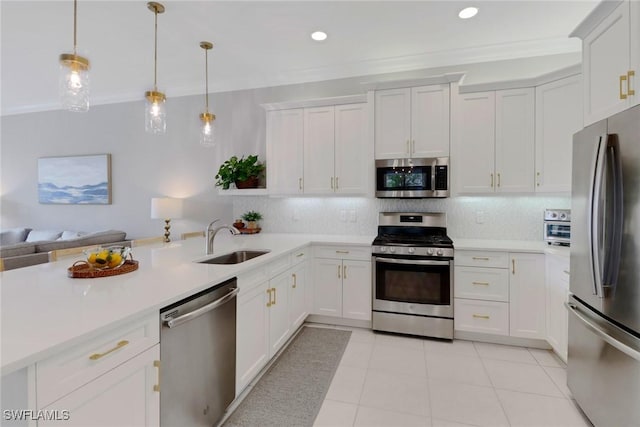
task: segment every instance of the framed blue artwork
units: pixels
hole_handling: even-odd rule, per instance
[[[110,154],[91,155],[60,157],[46,157],[38,159],[38,192],[39,202],[45,204],[111,204],[111,161]]]

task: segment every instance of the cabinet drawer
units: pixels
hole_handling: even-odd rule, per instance
[[[455,250],[455,265],[462,266],[483,267],[504,268],[508,268],[509,264],[509,254],[505,252],[477,251],[461,251]]]
[[[296,265],[308,259],[309,259],[310,251],[310,245],[295,251],[291,252],[291,263],[292,265]]]
[[[454,320],[455,330],[475,332],[502,335],[509,335],[509,303],[488,301],[484,301],[463,299],[456,298],[454,302]]]
[[[239,291],[239,296],[249,292],[256,287],[265,282],[269,279],[267,268],[261,267],[241,274],[237,276]]]
[[[283,255],[271,261],[267,267],[269,279],[275,276],[289,268],[291,264],[291,254],[287,253],[286,255]]]
[[[37,393],[38,406],[43,407],[87,383],[154,345],[159,343],[159,314],[153,314],[130,324],[103,334],[98,337],[63,351],[59,354],[36,363]]]
[[[509,281],[508,270],[504,269],[467,267],[463,266],[455,266],[455,278],[454,293],[456,298],[461,298],[509,302]]]
[[[353,260],[362,260],[371,261],[371,246],[329,246],[323,246],[325,245],[315,247],[315,257],[320,258],[346,259]]]

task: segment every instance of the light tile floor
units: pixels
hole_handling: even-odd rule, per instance
[[[458,340],[451,342],[377,333],[365,329],[336,327],[352,330],[352,335],[330,387],[314,426],[423,426],[444,427],[487,426],[584,427],[592,425],[577,408],[566,385],[565,365],[550,351]]]

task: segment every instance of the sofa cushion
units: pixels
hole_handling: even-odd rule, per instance
[[[62,231],[48,230],[31,230],[27,236],[26,241],[31,242],[50,241],[55,240],[62,235]]]
[[[117,230],[106,230],[97,232],[89,233],[77,238],[66,240],[59,240],[51,242],[41,242],[36,244],[36,252],[46,252],[54,250],[71,248],[76,247],[111,243],[123,241],[126,236],[126,232]]]
[[[61,236],[57,239],[57,241],[74,239],[87,235],[88,233],[80,231],[63,231]]]
[[[36,246],[34,243],[26,242],[16,243],[16,244],[0,248],[0,257],[4,258],[31,254],[36,252]]]
[[[24,242],[28,234],[31,230],[30,228],[13,228],[9,229],[0,231],[0,246],[12,245],[18,243]]]

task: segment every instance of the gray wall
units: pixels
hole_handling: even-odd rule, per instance
[[[211,219],[218,218],[228,221],[254,205],[267,209],[275,209],[273,218],[284,218],[278,210],[284,202],[260,197],[250,200],[219,195],[213,181],[220,163],[232,155],[258,154],[262,160],[265,156],[265,113],[259,104],[364,93],[360,83],[373,80],[415,78],[455,71],[466,71],[465,83],[469,84],[532,77],[577,63],[580,58],[579,53],[395,73],[390,75],[370,76],[213,94],[210,98],[211,109],[217,116],[218,145],[212,149],[199,146],[199,115],[204,105],[203,95],[173,98],[168,90],[167,112],[168,116],[167,134],[162,136],[149,135],[144,132],[143,101],[97,106],[92,106],[88,114],[54,111],[1,117],[0,174],[0,228],[23,226],[42,229],[62,229],[87,231],[114,228],[125,230],[130,238],[142,237],[162,234],[163,221],[150,219],[150,201],[151,197],[166,196],[185,198],[185,219],[172,221],[173,235],[204,228]],[[42,205],[37,202],[37,161],[38,157],[93,154],[110,153],[112,157],[112,177],[113,203],[107,206],[87,205]],[[337,232],[370,233],[374,223],[370,218],[360,226],[341,223],[337,216],[324,219],[329,222],[323,230]],[[362,210],[378,212],[379,207],[375,199],[365,200]],[[267,221],[265,231],[287,231],[286,227]],[[524,203],[522,209],[513,211],[516,216],[531,208]],[[454,210],[453,201],[443,205],[445,210]],[[492,234],[485,226],[481,234]]]

